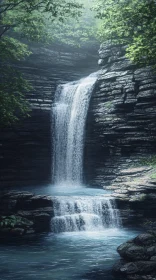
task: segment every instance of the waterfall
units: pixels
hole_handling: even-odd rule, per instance
[[[53,156],[53,177],[55,185],[81,185],[83,173],[82,174],[83,166],[83,147],[84,133],[87,114],[90,98],[95,85],[97,79],[98,73],[94,73],[86,78],[80,80],[76,82],[72,82],[58,86],[55,96],[55,104],[53,112],[54,120],[54,133]]]
[[[57,88],[55,96],[55,104],[53,110],[53,117],[54,121],[53,132],[54,137],[53,144],[53,177],[55,185],[59,190],[63,185],[63,190],[66,191],[66,196],[59,196],[53,199],[54,217],[52,218],[51,227],[52,231],[56,233],[63,232],[88,231],[101,231],[107,228],[114,228],[119,226],[120,222],[119,216],[113,199],[103,196],[93,196],[83,195],[81,196],[77,193],[72,196],[68,196],[69,194],[69,190],[68,186],[76,186],[78,187],[82,185],[83,173],[83,163],[84,135],[87,113],[91,96],[97,80],[98,72],[78,81],[60,85]]]
[[[115,228],[119,226],[120,222],[119,215],[113,200],[102,196],[98,196],[94,197],[88,196],[83,197],[81,196],[77,196],[73,197],[56,197],[54,200],[54,218],[52,219],[52,223],[51,227],[53,232],[57,233],[62,232],[87,231],[101,231],[107,228]]]

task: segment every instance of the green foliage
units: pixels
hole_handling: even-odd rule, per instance
[[[22,218],[18,216],[10,215],[12,216],[1,216],[0,219],[0,228],[4,228],[8,227],[10,228],[14,228],[16,225],[21,224],[22,220]]]
[[[14,122],[18,121],[19,117],[23,116],[27,116],[30,109],[28,102],[25,99],[25,93],[29,91],[31,88],[28,82],[23,78],[22,74],[13,67],[13,63],[22,59],[30,54],[26,45],[21,43],[17,40],[8,36],[4,36],[0,41],[0,73],[1,71],[0,78],[0,126],[9,125]]]
[[[49,38],[51,37],[52,40],[59,44],[64,44],[77,47],[81,47],[87,43],[92,45],[96,43],[97,42],[96,33],[96,23],[94,18],[92,15],[88,15],[88,17],[86,17],[83,13],[83,16],[78,20],[69,18],[65,23],[58,22],[53,25],[53,29],[51,29],[49,25],[48,27],[49,33]]]
[[[98,24],[99,20],[95,18],[95,13],[91,10],[92,6],[92,0],[90,1],[85,0],[87,1],[78,0],[81,5],[82,3],[84,8],[80,17],[78,18],[68,18],[65,22],[61,22],[55,21],[53,24],[53,29],[51,25],[47,25],[46,28],[48,32],[49,30],[49,37],[56,42],[78,47],[84,46],[87,42],[88,46],[89,44],[93,45],[97,42],[99,43],[96,36]]]
[[[32,0],[28,1],[24,0],[2,0],[0,3],[0,73],[0,126],[9,125],[17,121],[22,116],[27,115],[30,109],[28,103],[25,99],[25,93],[30,90],[30,85],[16,69],[15,64],[16,66],[17,61],[24,60],[30,53],[27,45],[20,42],[20,37],[25,38],[28,40],[47,42],[52,39],[52,34],[47,27],[49,25],[52,31],[55,20],[58,23],[66,21],[69,17],[74,18],[78,18],[81,14],[82,4],[75,0],[42,0],[44,1]]]
[[[33,225],[33,222],[27,219],[20,216],[12,215],[8,216],[1,216],[0,219],[0,229],[7,228],[11,229],[17,227],[24,228],[28,228]]]
[[[150,156],[146,158],[142,158],[140,161],[141,166],[142,165],[145,165],[153,167],[156,167],[156,155],[152,155],[154,156]]]
[[[25,57],[30,55],[31,52],[28,51],[28,46],[22,43],[16,39],[6,36],[2,38],[1,37],[0,44],[0,61],[5,63],[8,62],[8,63],[17,61],[17,60],[19,61]]]
[[[151,179],[156,179],[156,172],[154,173],[151,174]]]
[[[99,36],[103,42],[103,40],[110,40],[114,43],[119,43],[127,45],[127,55],[131,60],[140,65],[145,65],[156,64],[156,1],[154,0],[115,0],[99,0],[95,1],[94,10],[96,13],[98,18],[101,19],[101,24],[99,30]]]
[[[25,1],[27,0],[19,1],[5,0],[3,3],[3,10],[7,9],[5,13],[3,13],[1,24],[7,28],[19,33],[23,37],[29,40],[41,41],[45,42],[48,38],[49,34],[46,27],[48,26],[52,26],[55,21],[62,22],[66,21],[70,17],[76,18],[81,15],[82,4],[80,4],[74,0],[49,0],[37,1],[39,0]],[[8,7],[10,2],[12,2],[12,6]]]
[[[25,116],[29,116],[30,107],[28,102],[25,99],[25,92],[29,92],[27,91],[30,90],[30,86],[28,82],[22,77],[21,73],[20,73],[13,68],[8,66],[4,64],[5,71],[2,72],[0,78],[0,120],[1,120],[0,124],[1,126],[5,124],[9,125],[19,120],[20,117]]]
[[[10,28],[17,30],[21,30],[24,37],[28,36],[28,37],[32,38],[32,33],[35,34],[39,30],[39,36],[42,29],[45,25],[45,20],[49,19],[49,22],[54,22],[56,19],[63,22],[67,18],[70,16],[75,17],[80,16],[81,12],[82,5],[75,0],[44,0],[40,1],[36,0],[20,0],[22,1],[16,0],[5,0],[0,3],[1,22],[1,26],[3,26],[4,32]]]
[[[106,103],[105,101],[105,107],[106,109],[110,109],[112,106],[112,102],[111,101],[107,101]]]

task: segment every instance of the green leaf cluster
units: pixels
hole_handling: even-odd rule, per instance
[[[0,229],[7,228],[11,229],[16,227],[21,228],[28,228],[33,225],[33,222],[29,220],[26,218],[20,216],[14,215],[10,215],[8,216],[1,216],[0,219]]]
[[[46,28],[49,33],[49,37],[54,41],[60,44],[64,44],[73,46],[80,47],[87,45],[95,45],[96,43],[100,43],[97,37],[98,24],[99,20],[95,17],[95,14],[93,10],[92,11],[93,0],[88,1],[88,0],[85,1],[79,0],[79,4],[83,4],[83,9],[80,17],[78,18],[68,18],[65,22],[55,21],[53,24],[53,28],[52,26],[47,24]]]
[[[152,64],[156,65],[156,0],[99,0],[94,2],[94,11],[96,12],[96,16],[102,21],[99,28],[98,35],[101,41],[111,40],[111,42],[125,44],[127,47],[127,57],[139,65],[148,65]]]
[[[29,110],[30,112],[30,107],[28,103],[25,99],[25,93],[31,90],[31,86],[24,78],[20,72],[14,67],[14,63],[21,60],[25,57],[27,57],[30,53],[27,46],[16,39],[6,36],[0,39],[0,62],[1,60],[0,67],[0,126],[9,125],[19,120],[23,116],[28,116]]]
[[[47,40],[49,33],[47,30],[47,26],[50,26],[52,28],[54,21],[60,22],[64,22],[70,17],[74,18],[78,18],[81,14],[82,6],[80,3],[75,0],[46,0],[40,1],[36,0],[28,1],[22,0],[24,1],[18,1],[5,0],[1,6],[4,6],[3,9],[4,10],[6,6],[7,11],[3,15],[1,21],[1,25],[14,31],[19,33],[21,37],[27,38],[28,40],[43,41]],[[10,8],[8,7],[12,1]]]
[[[25,97],[25,93],[29,91],[31,87],[30,86],[28,82],[23,78],[20,72],[15,69],[4,64],[4,68],[5,70],[1,73],[0,78],[0,122],[1,126],[5,124],[10,125],[14,123],[24,116],[29,116],[30,106],[28,102],[26,101]]]
[[[10,216],[1,216],[0,219],[0,228],[7,228],[5,227],[13,228],[17,225],[21,224],[22,220],[22,218],[18,216],[12,215]]]

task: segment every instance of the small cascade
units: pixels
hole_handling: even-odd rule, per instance
[[[54,136],[53,147],[53,171],[52,173],[55,186],[56,185],[62,185],[66,186],[73,185],[82,185],[83,153],[84,133],[87,114],[91,95],[95,85],[97,79],[98,73],[94,73],[89,76],[88,77],[75,82],[72,82],[58,86],[55,96],[55,105],[53,109],[53,115],[54,123],[53,132]]]
[[[114,200],[100,196],[93,197],[89,196],[81,197],[83,196],[76,196],[74,197],[56,197],[54,200],[54,218],[52,219],[52,223],[51,227],[53,232],[57,233],[62,232],[90,231],[101,231],[107,228],[115,228],[120,225],[120,221],[119,217],[118,212],[114,203]]]

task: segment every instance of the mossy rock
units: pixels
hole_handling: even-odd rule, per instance
[[[20,236],[26,234],[30,229],[34,229],[33,228],[34,223],[31,221],[25,218],[19,216],[13,215],[9,216],[1,216],[0,219],[0,235],[5,236],[3,235],[9,236],[7,235],[16,236]]]

